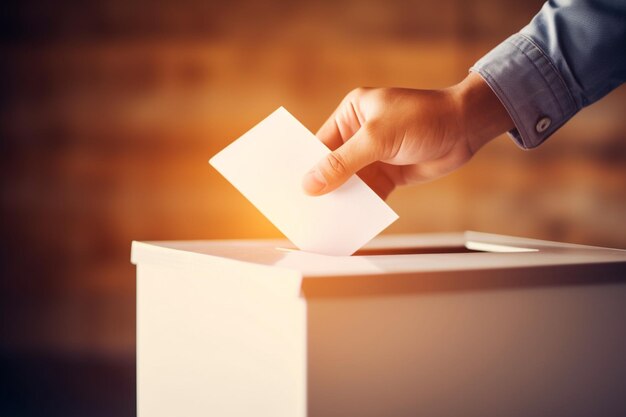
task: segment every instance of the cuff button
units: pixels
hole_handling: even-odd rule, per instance
[[[551,119],[548,117],[542,117],[537,123],[535,127],[537,133],[542,133],[548,129],[551,124]]]

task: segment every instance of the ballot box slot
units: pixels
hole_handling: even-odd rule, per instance
[[[485,252],[487,251],[471,249],[460,245],[458,246],[441,246],[419,247],[401,247],[379,248],[363,248],[355,252],[353,256],[376,256],[399,255],[435,254],[451,254],[468,253]]]
[[[359,249],[353,256],[378,256],[401,255],[438,254],[490,253],[509,253],[532,252],[538,252],[537,248],[521,247],[504,245],[475,241],[468,241],[463,245],[422,246],[408,247],[367,247]]]

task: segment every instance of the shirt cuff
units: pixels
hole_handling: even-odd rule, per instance
[[[517,128],[507,132],[521,148],[528,149],[537,147],[575,114],[579,110],[566,84],[560,74],[546,54],[527,36],[517,33],[506,40],[480,59],[470,70],[479,74],[487,83],[505,107]]]

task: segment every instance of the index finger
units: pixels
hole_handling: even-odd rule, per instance
[[[337,149],[344,141],[341,135],[341,132],[338,126],[336,119],[336,115],[339,109],[339,106],[330,116],[319,129],[316,134],[316,137],[321,141],[329,148],[333,150]]]
[[[346,96],[335,110],[318,131],[316,135],[324,144],[332,150],[336,149],[353,136],[361,128],[361,121],[356,113],[354,105],[352,101],[355,95],[351,93]]]

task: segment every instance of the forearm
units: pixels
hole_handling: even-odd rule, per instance
[[[626,57],[623,53],[626,47],[626,3],[618,0],[574,1],[555,0],[547,3],[529,25],[503,42],[478,61],[471,70],[478,73],[486,80],[505,106],[513,120],[515,127],[508,132],[519,146],[528,149],[538,146],[585,106],[599,99],[626,79]]]

